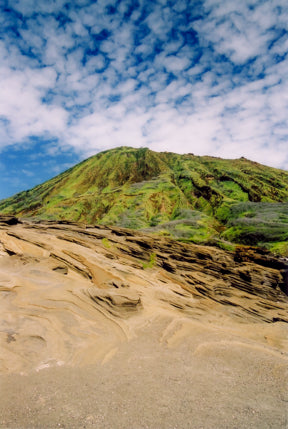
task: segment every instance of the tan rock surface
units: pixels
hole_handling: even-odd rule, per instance
[[[0,361],[1,427],[48,428],[53,427],[146,428],[287,428],[288,389],[287,384],[288,340],[287,336],[288,298],[283,292],[285,264],[266,255],[251,251],[233,254],[218,249],[178,243],[162,238],[156,238],[118,228],[80,226],[69,224],[14,222],[7,218],[0,221]]]

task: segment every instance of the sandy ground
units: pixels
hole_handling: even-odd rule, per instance
[[[107,357],[106,362],[77,368],[60,367],[43,369],[25,376],[17,374],[5,375],[1,377],[1,411],[0,428],[8,428],[152,428],[206,428],[236,428],[283,429],[288,427],[288,418],[287,359],[284,355],[242,340],[223,331],[195,324],[190,336],[172,346],[159,336],[164,331],[168,321],[164,319],[155,322],[152,330],[148,328],[142,331],[140,336],[121,345],[115,354]]]

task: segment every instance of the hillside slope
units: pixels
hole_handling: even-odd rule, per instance
[[[227,247],[229,241],[252,245],[261,244],[283,254],[287,251],[288,229],[288,172],[264,166],[246,159],[228,160],[206,156],[202,157],[191,154],[181,155],[167,152],[161,153],[154,152],[146,148],[137,149],[122,147],[100,153],[84,161],[54,178],[30,190],[18,194],[0,202],[0,213],[49,220],[65,220],[81,222],[88,224],[101,224],[114,225],[153,232],[196,243],[215,243]]]

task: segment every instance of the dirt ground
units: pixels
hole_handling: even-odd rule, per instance
[[[142,335],[123,344],[102,363],[77,368],[61,367],[46,368],[23,375],[16,374],[4,375],[0,378],[1,411],[0,428],[110,428],[120,429],[128,428],[139,429],[182,428],[209,429],[216,428],[239,429],[243,428],[276,429],[288,428],[287,356],[272,351],[216,330],[195,325],[194,332],[183,341],[170,345],[161,335],[168,320],[159,320],[151,331],[150,327],[143,330]]]

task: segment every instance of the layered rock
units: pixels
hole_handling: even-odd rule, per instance
[[[120,345],[140,335],[150,325],[152,333],[155,321],[165,320],[161,337],[169,345],[193,335],[193,323],[204,326],[208,324],[218,330],[228,331],[244,343],[255,343],[266,349],[285,356],[288,350],[287,341],[288,299],[284,292],[286,285],[286,262],[252,249],[242,248],[233,253],[214,248],[181,243],[162,237],[154,237],[122,228],[98,226],[89,226],[65,223],[33,223],[6,217],[0,220],[0,294],[1,321],[0,327],[1,357],[0,368],[2,372],[24,372],[62,365],[83,365],[106,360],[119,349]]]

